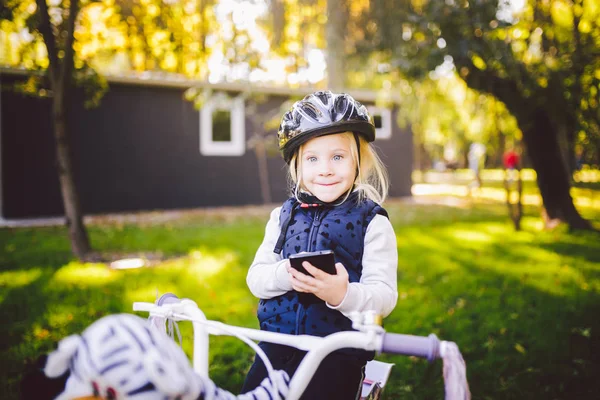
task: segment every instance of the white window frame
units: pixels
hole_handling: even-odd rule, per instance
[[[373,118],[378,114],[381,118],[381,128],[376,128],[376,139],[390,139],[392,135],[392,119],[391,110],[386,108],[379,107],[373,106],[367,106],[368,110],[370,114]]]
[[[211,96],[206,102],[200,111],[200,153],[205,156],[242,156],[245,152],[245,107],[244,98],[240,96],[233,98],[229,98],[223,93],[219,93]],[[229,111],[231,124],[230,128],[231,134],[231,140],[226,142],[213,140],[213,115],[214,111]]]

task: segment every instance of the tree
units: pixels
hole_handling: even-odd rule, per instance
[[[378,29],[365,32],[365,40],[361,43],[363,51],[379,50],[385,52],[391,65],[412,77],[421,77],[447,60],[452,62],[459,76],[473,89],[491,94],[504,103],[518,122],[530,161],[537,174],[537,181],[548,218],[565,221],[571,228],[590,229],[590,223],[583,219],[575,208],[570,193],[571,169],[575,145],[581,143],[591,148],[600,135],[600,123],[597,70],[600,66],[600,2],[596,0],[560,0],[554,1],[530,0],[522,10],[514,10],[510,1],[484,1],[450,0],[445,2],[420,0],[404,1],[402,7],[396,2],[375,0],[364,21],[376,21]]]
[[[325,26],[325,31],[327,54],[326,58],[327,64],[327,79],[328,87],[332,90],[338,92],[343,90],[345,85],[346,71],[345,65],[346,53],[346,47],[347,9],[345,0],[327,0],[327,22]]]
[[[83,216],[73,174],[71,151],[69,144],[69,133],[67,121],[68,113],[67,101],[73,86],[74,56],[73,45],[76,20],[80,9],[78,1],[71,1],[64,7],[54,7],[52,18],[46,0],[36,0],[36,13],[32,14],[28,24],[34,33],[42,36],[46,49],[48,61],[47,77],[51,93],[52,109],[52,122],[56,147],[57,169],[65,212],[66,220],[73,253],[77,258],[84,258],[89,252],[91,248],[87,232],[83,223]],[[17,5],[13,2],[12,6],[14,11]]]
[[[182,75],[206,80],[209,75],[208,60],[213,51],[218,51],[223,48],[223,40],[213,40],[212,48],[207,43],[209,36],[218,36],[220,32],[219,23],[215,17],[214,7],[218,2],[214,0],[190,0],[172,1],[152,0],[146,1],[116,0],[126,37],[125,53],[131,69],[138,72],[152,71],[159,72],[177,73]],[[232,43],[244,34],[234,30]],[[230,48],[239,53],[240,45],[232,44]],[[230,23],[224,23],[228,27]]]
[[[51,97],[52,128],[55,141],[57,171],[72,251],[75,256],[82,259],[89,255],[91,250],[89,238],[83,222],[83,214],[76,185],[72,159],[72,150],[70,146],[70,131],[68,121],[68,100],[76,85],[83,87],[88,94],[87,105],[97,104],[106,89],[106,82],[101,78],[84,62],[76,58],[74,49],[76,26],[82,3],[76,0],[55,3],[51,6],[44,0],[37,0],[33,2],[8,1],[1,16],[6,20],[11,20],[17,28],[28,28],[30,38],[19,48],[15,49],[18,54],[16,62],[33,70],[43,70],[44,74],[32,74],[22,89],[27,92],[44,97]]]
[[[387,77],[395,82],[399,100],[398,121],[402,127],[410,126],[415,144],[415,169],[431,168],[433,159],[453,161],[459,165],[467,165],[466,158],[470,144],[474,142],[486,143],[493,164],[500,165],[505,141],[512,142],[520,139],[521,133],[514,118],[506,109],[503,103],[496,101],[493,96],[483,94],[468,88],[464,82],[453,73],[443,77],[433,73],[430,77],[420,80],[412,80]]]
[[[83,215],[73,173],[71,153],[68,135],[67,114],[68,110],[67,103],[72,86],[74,63],[74,54],[73,47],[75,24],[79,10],[79,2],[75,0],[70,0],[69,7],[61,10],[66,20],[60,27],[52,24],[46,0],[36,0],[37,8],[38,28],[43,37],[49,61],[48,72],[48,77],[52,94],[52,118],[54,134],[56,145],[57,167],[67,225],[73,253],[79,258],[83,258],[90,252],[91,248],[87,232],[83,223]]]
[[[98,2],[82,0],[62,0],[49,3],[45,0],[27,1],[9,0],[0,7],[3,31],[24,33],[28,32],[24,40],[2,53],[2,61],[31,70],[40,70],[42,74],[32,74],[22,89],[32,94],[51,98],[52,124],[56,147],[57,170],[73,254],[80,259],[90,254],[91,246],[83,221],[83,214],[76,186],[69,138],[71,134],[68,123],[68,100],[75,86],[82,86],[87,93],[86,106],[97,105],[107,88],[106,82],[95,70],[107,73],[135,70],[159,69],[191,75],[206,75],[205,67],[188,61],[201,58],[191,39],[206,40],[206,31],[189,22],[196,20],[194,13],[201,12],[200,23],[206,19],[206,8],[212,6],[212,0],[202,0],[197,9],[184,8],[182,4],[168,5],[157,0],[153,2],[143,2],[143,8],[131,1],[109,2]],[[185,30],[189,27],[196,28],[192,33]]]

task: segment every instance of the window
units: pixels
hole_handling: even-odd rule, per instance
[[[211,96],[200,112],[200,154],[208,156],[236,156],[243,155],[245,151],[245,107],[243,97],[229,98],[224,93],[219,93]]]
[[[212,116],[212,142],[231,142],[231,111],[219,110],[214,110]]]
[[[373,106],[369,106],[368,110],[372,117],[376,128],[376,139],[390,139],[392,132],[392,124],[391,111],[392,110]]]

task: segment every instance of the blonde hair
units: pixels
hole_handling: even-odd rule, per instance
[[[372,145],[364,140],[361,135],[358,135],[360,146],[360,160],[356,141],[352,132],[338,133],[350,141],[350,152],[354,162],[358,167],[358,173],[354,183],[354,190],[358,191],[359,197],[359,201],[369,199],[379,204],[383,203],[388,196],[389,181],[387,171],[380,158]],[[297,156],[302,152],[304,144],[300,146],[292,157],[289,166],[289,178],[292,189],[292,195],[298,198],[298,193],[300,189],[305,189],[302,185],[302,177],[301,172],[302,162],[302,158]]]

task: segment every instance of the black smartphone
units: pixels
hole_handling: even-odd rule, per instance
[[[317,268],[329,274],[336,275],[335,260],[334,254],[332,250],[321,250],[323,251],[307,252],[303,252],[289,256],[290,263],[291,267],[307,275],[311,275],[305,269],[302,265],[303,261],[307,261]]]

